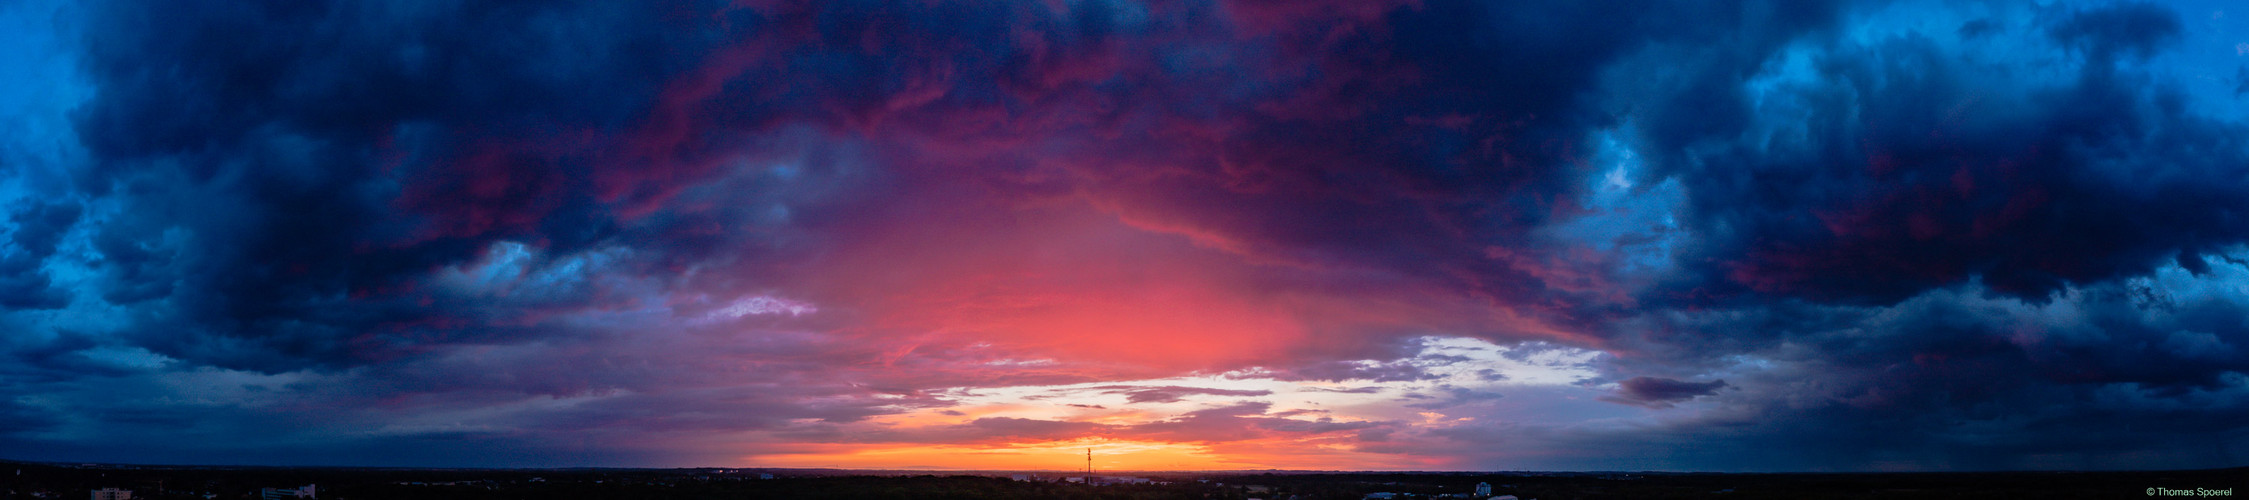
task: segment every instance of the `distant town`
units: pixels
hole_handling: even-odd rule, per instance
[[[853,499],[1223,499],[1227,500],[1406,499],[1556,500],[1627,498],[2090,498],[2147,497],[2177,491],[2197,492],[2201,497],[2226,497],[2249,478],[2249,468],[2184,471],[1774,474],[1631,472],[1383,472],[1305,471],[1096,472],[1078,471],[946,471],[734,468],[627,469],[443,469],[181,466],[0,462],[0,499],[184,500],[573,499],[729,499],[752,498]]]

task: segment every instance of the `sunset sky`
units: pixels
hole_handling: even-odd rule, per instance
[[[0,459],[169,464],[1077,469],[1090,446],[1101,469],[1612,470],[1760,471],[2195,468],[2249,465],[2249,5],[2229,1],[2099,2],[1237,0],[413,2],[5,0],[0,9],[0,306]]]

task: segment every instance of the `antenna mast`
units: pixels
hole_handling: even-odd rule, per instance
[[[1087,463],[1087,475],[1089,479],[1093,475],[1093,467],[1092,448],[1088,446],[1086,455]]]

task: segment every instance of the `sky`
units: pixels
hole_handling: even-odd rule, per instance
[[[72,462],[447,467],[768,467],[1078,469],[1090,447],[1100,469],[1852,471],[2207,468],[2249,465],[2249,11],[2232,2],[1194,0],[586,2],[174,2],[15,0],[0,4],[0,275],[0,459]]]

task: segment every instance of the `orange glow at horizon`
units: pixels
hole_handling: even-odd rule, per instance
[[[1084,473],[1086,449],[1093,449],[1095,473],[1139,471],[1153,472],[1172,471],[1270,469],[1348,469],[1358,470],[1409,469],[1430,464],[1401,457],[1352,451],[1335,446],[1296,442],[1279,442],[1266,446],[1250,446],[1245,443],[1229,443],[1221,450],[1202,444],[1086,438],[1061,441],[1030,443],[900,445],[896,444],[853,444],[797,445],[792,452],[745,456],[743,467],[943,470],[1037,470]],[[1266,452],[1247,451],[1261,448]]]

